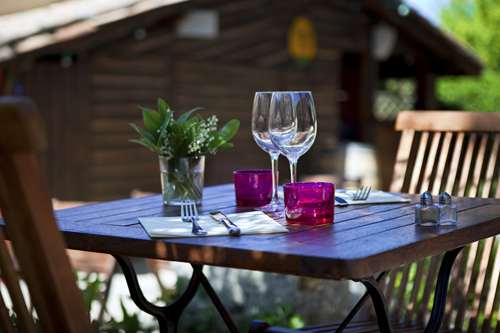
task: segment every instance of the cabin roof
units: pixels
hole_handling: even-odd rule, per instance
[[[110,31],[126,30],[127,22],[136,19],[146,22],[148,17],[153,21],[163,16],[174,15],[188,5],[206,3],[206,0],[69,0],[38,8],[0,16],[0,63],[14,61],[25,56],[64,50],[68,43],[83,42],[75,49],[84,49],[89,46],[84,41],[94,35],[105,34]],[[451,36],[432,24],[417,12],[413,10],[404,15],[399,15],[396,7],[402,3],[398,0],[364,0],[363,10],[397,29],[398,34],[424,47],[429,55],[439,59],[448,68],[439,70],[440,74],[461,75],[476,75],[483,69],[483,62],[471,51]],[[110,38],[117,37],[116,33],[112,33]]]

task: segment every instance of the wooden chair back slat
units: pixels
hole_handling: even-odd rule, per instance
[[[462,171],[460,177],[458,190],[457,195],[462,197],[466,195],[467,183],[469,179],[469,176],[471,168],[473,155],[477,137],[477,133],[472,133],[468,139],[468,142],[466,150],[465,156],[462,163]]]
[[[497,184],[500,184],[500,173],[497,179],[497,183],[496,181],[497,185],[495,197],[497,198],[500,198],[500,186]],[[498,168],[497,169],[498,171]]]
[[[45,148],[45,137],[38,114],[34,110],[33,104],[25,99],[0,98],[0,208],[4,217],[6,234],[12,243],[12,247],[23,278],[29,290],[30,298],[34,304],[41,328],[43,332],[90,332],[89,318],[80,291],[76,285],[71,267],[65,251],[64,240],[56,225],[50,199],[37,155]]]
[[[392,182],[390,190],[394,192],[400,191],[403,189],[405,178],[409,164],[409,162],[415,131],[411,130],[406,130],[402,132],[395,163],[394,172],[394,181]]]
[[[424,264],[423,260],[422,260],[415,264],[416,268],[416,272],[413,281],[413,286],[411,294],[409,303],[407,304],[405,316],[403,320],[405,322],[412,323],[415,318],[416,311],[419,293],[421,287],[423,282],[424,272]]]
[[[432,193],[439,193],[442,189],[444,179],[444,173],[446,165],[447,160],[449,156],[449,151],[451,144],[453,136],[453,132],[446,132],[443,141],[437,166],[436,175],[433,182]]]
[[[467,196],[476,197],[478,194],[480,179],[485,157],[486,148],[488,141],[488,136],[490,136],[486,133],[481,135],[481,138],[477,155],[475,157],[475,163],[473,172],[472,177],[472,183],[469,192]]]
[[[418,184],[421,177],[421,173],[423,166],[429,138],[429,132],[423,132],[421,135],[416,158],[410,182],[410,186],[408,192],[413,194],[418,192]]]
[[[491,325],[491,321],[494,313],[494,308],[497,292],[500,275],[500,256],[497,251],[493,251],[494,260],[493,269],[491,275],[490,283],[488,288],[487,295],[484,312],[484,316],[485,320],[490,324],[485,326]]]
[[[498,122],[500,118],[500,114],[493,112],[475,112],[453,111],[403,111],[398,114],[395,127],[397,131],[412,130],[421,132],[425,131],[436,132],[498,132]]]
[[[397,292],[396,298],[396,302],[394,306],[393,319],[398,322],[402,320],[401,319],[403,315],[403,310],[402,310],[405,306],[404,302],[404,298],[406,290],[407,282],[408,282],[411,265],[408,265],[403,268],[400,280],[400,286]]]
[[[500,147],[500,134],[495,134],[493,144],[491,151],[485,176],[483,190],[480,196],[486,198],[490,196],[490,192],[493,185],[496,162],[498,158],[498,154]]]
[[[430,298],[434,289],[435,282],[435,278],[437,274],[437,270],[439,266],[440,259],[439,256],[431,258],[428,270],[427,270],[423,293],[420,303],[419,309],[417,313],[417,321],[424,322],[428,313],[426,310],[428,306]]]
[[[394,299],[392,296],[392,292],[393,293],[395,289],[395,285],[397,277],[397,276],[400,271],[399,269],[394,269],[396,270],[390,271],[388,275],[385,293],[386,297],[390,302],[395,300]]]
[[[419,192],[423,192],[432,189],[430,188],[431,182],[431,176],[435,168],[436,161],[436,157],[441,137],[441,132],[437,132],[432,134],[432,140],[429,151],[427,155],[427,158],[425,170],[421,186]]]
[[[441,111],[408,111],[399,113],[395,128],[402,133],[397,154],[391,191],[418,193],[431,189],[434,196],[443,190],[455,196],[486,197],[500,197],[500,113],[455,112]],[[457,259],[451,273],[449,297],[445,306],[444,327],[458,331],[475,331],[488,332],[494,329],[500,333],[500,324],[496,322],[500,315],[500,245],[494,237],[470,245],[464,249]],[[439,257],[432,257],[395,270],[398,274],[389,273],[385,284],[388,297],[388,303],[393,319],[399,319],[408,323],[416,321],[423,324],[428,317],[440,260]]]
[[[485,240],[483,244],[483,249],[482,253],[480,257],[478,271],[475,280],[473,293],[472,306],[467,309],[466,318],[470,319],[468,330],[470,332],[476,331],[477,325],[477,319],[479,315],[480,307],[483,302],[481,302],[481,296],[483,296],[483,292],[485,289],[485,283],[487,279],[487,270],[490,259],[490,255],[496,239],[492,237]]]
[[[456,183],[458,172],[458,170],[461,159],[460,157],[464,141],[465,134],[463,132],[457,134],[454,146],[453,153],[451,160],[450,170],[449,171],[445,188],[445,191],[449,193],[453,193],[454,187]]]
[[[16,331],[13,326],[13,324],[11,321],[9,313],[2,294],[0,294],[0,326],[1,332],[10,333],[15,333]]]
[[[444,316],[443,321],[443,327],[449,327],[454,320],[454,316],[456,313],[454,303],[460,298],[459,292],[462,281],[459,277],[463,276],[462,275],[462,271],[463,263],[466,259],[467,256],[468,248],[466,248],[459,253],[456,259],[451,273],[449,282],[450,286],[449,291],[449,296],[447,297]]]
[[[20,287],[20,280],[13,263],[11,254],[6,245],[6,240],[3,231],[0,229],[0,263],[2,279],[8,289],[10,298],[12,302],[14,310],[19,321],[20,330],[24,332],[36,332],[33,319],[26,305],[26,303]]]
[[[495,237],[492,237],[493,242],[491,246],[489,258],[485,274],[483,288],[480,292],[479,301],[479,307],[477,313],[473,315],[474,322],[477,322],[478,327],[482,327],[481,331],[489,331],[491,324],[491,316],[486,316],[486,308],[488,304],[488,300],[491,290],[496,291],[496,286],[491,289],[493,280],[495,264],[498,253],[497,249],[499,244],[499,239]],[[489,324],[485,322],[489,320]],[[482,324],[480,321],[482,317]]]

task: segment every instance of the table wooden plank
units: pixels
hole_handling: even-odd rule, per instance
[[[159,195],[141,198],[122,200],[67,209],[56,212],[58,223],[66,238],[68,247],[82,250],[196,263],[332,279],[353,279],[365,277],[380,271],[394,268],[429,255],[433,255],[500,233],[500,200],[488,199],[458,198],[454,200],[459,208],[459,223],[457,227],[426,228],[414,226],[414,203],[419,198],[411,196],[413,203],[349,206],[335,209],[335,221],[334,225],[309,227],[303,226],[287,226],[291,232],[284,234],[246,235],[238,238],[223,236],[216,237],[151,240],[137,220],[139,216],[176,216],[178,208],[165,208]],[[206,188],[201,212],[221,209],[228,213],[242,211],[235,206],[232,184]],[[282,216],[276,219],[281,223],[286,224]]]

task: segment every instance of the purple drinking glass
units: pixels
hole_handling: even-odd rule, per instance
[[[236,201],[238,206],[247,207],[257,207],[266,205],[270,203],[272,198],[272,173],[271,169],[251,169],[249,170],[238,170],[233,172],[235,185]]]
[[[284,185],[284,191],[285,211],[287,222],[290,224],[313,225],[317,225],[333,223],[334,217],[334,201],[335,185],[331,183],[321,182],[305,182],[303,183],[292,183]]]

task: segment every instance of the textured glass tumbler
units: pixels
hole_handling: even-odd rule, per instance
[[[272,198],[272,171],[269,169],[257,169],[253,170],[239,170],[233,172],[237,206],[248,207],[258,207],[266,205],[270,203]]]
[[[287,222],[290,224],[313,225],[317,225],[333,223],[334,217],[334,199],[335,187],[333,183],[317,182],[308,182],[306,183],[292,183],[284,185],[284,191],[285,211]]]

